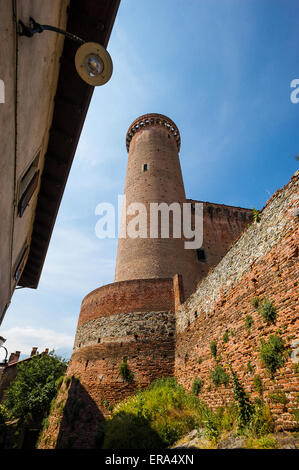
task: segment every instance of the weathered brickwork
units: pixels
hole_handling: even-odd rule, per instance
[[[76,447],[85,448],[93,447],[100,423],[110,414],[110,406],[148,385],[155,379],[166,375],[173,376],[174,370],[175,307],[174,300],[175,296],[179,296],[179,279],[177,275],[174,279],[152,279],[125,281],[104,286],[88,294],[82,302],[73,352],[66,376],[74,376],[76,385],[66,392],[64,386],[56,401],[61,404],[60,410],[64,410],[62,414],[54,409],[50,417],[48,429],[44,432],[40,448],[64,447],[70,441]],[[134,376],[133,382],[129,383],[121,376],[119,368],[124,358]],[[69,404],[76,406],[80,399],[80,413],[70,426],[68,414],[65,410]],[[86,414],[97,418],[90,418],[86,424]]]
[[[97,289],[83,299],[75,341],[74,348],[68,371],[70,375],[80,376],[81,382],[92,398],[99,404],[104,399],[114,403],[123,397],[125,392],[130,395],[139,385],[146,386],[156,377],[173,374],[174,362],[174,345],[175,327],[174,304],[174,290],[173,279],[145,279],[119,282]],[[126,384],[118,371],[123,358],[127,358],[128,366],[134,374],[134,384]],[[102,409],[103,415],[108,410]]]
[[[195,377],[199,377],[205,381],[201,396],[211,406],[221,405],[231,400],[233,394],[231,385],[215,387],[210,378],[210,372],[216,367],[216,361],[211,357],[210,346],[211,341],[217,341],[218,351],[222,359],[221,364],[226,367],[230,362],[246,390],[254,397],[258,395],[254,387],[253,377],[259,374],[263,382],[265,400],[270,404],[278,429],[291,429],[297,426],[291,409],[298,408],[299,385],[294,366],[296,361],[294,349],[299,336],[298,293],[298,217],[294,216],[298,203],[298,174],[296,174],[288,185],[273,196],[261,213],[261,222],[253,224],[236,243],[208,277],[202,281],[196,292],[176,312],[176,353],[175,374],[181,384],[190,390]],[[259,356],[260,338],[266,339],[273,333],[280,334],[288,348],[293,348],[292,356],[276,374],[273,381],[266,371]],[[277,310],[276,324],[268,325],[251,304],[252,297],[266,298],[273,302]],[[284,391],[289,402],[285,405],[269,400],[269,392]],[[245,315],[251,315],[254,321],[248,332],[245,323]],[[228,331],[228,342],[223,341],[223,334]],[[253,367],[252,373],[248,369],[248,362]]]
[[[275,193],[260,214],[260,221],[252,223],[252,211],[247,209],[203,202],[203,252],[184,249],[184,238],[120,238],[117,258],[115,282],[92,291],[82,301],[73,351],[67,374],[73,377],[71,388],[63,387],[56,401],[64,415],[55,408],[49,419],[49,427],[44,434],[41,447],[64,447],[71,438],[74,447],[93,447],[100,424],[110,412],[110,405],[114,404],[145,386],[158,377],[175,375],[180,383],[190,391],[194,378],[199,377],[205,381],[200,395],[212,408],[233,400],[232,384],[216,387],[211,381],[210,374],[218,363],[228,370],[229,362],[253,400],[257,395],[254,385],[254,376],[262,377],[265,401],[269,403],[278,429],[294,429],[296,424],[292,410],[298,407],[298,379],[294,366],[297,361],[299,324],[298,305],[298,216],[296,212],[298,201],[298,172],[285,187]],[[127,135],[127,146],[129,157],[125,191],[128,203],[141,202],[148,206],[149,202],[202,202],[186,199],[178,155],[180,138],[177,126],[165,116],[155,114],[142,116],[132,124]],[[273,333],[280,334],[291,353],[284,365],[271,379],[259,357],[260,339],[266,339]],[[277,312],[276,324],[267,324],[251,303],[253,297],[266,298],[275,304]],[[119,366],[124,359],[135,378],[130,383],[121,376]],[[275,391],[285,391],[287,404],[271,402],[269,394]],[[210,345],[213,340],[217,342],[217,361],[211,357]],[[80,409],[70,425],[70,410],[80,402]],[[245,323],[246,315],[251,315],[253,323],[248,330]]]
[[[173,299],[173,279],[145,279],[143,280],[135,280],[118,282],[101,287],[91,292],[83,299],[78,323],[78,327],[83,324],[93,319],[118,314],[124,314],[134,312],[163,311],[173,309],[174,302]]]
[[[203,242],[201,248],[203,250],[204,260],[198,260],[196,256],[196,252],[194,252],[194,259],[197,266],[197,275],[196,279],[197,283],[202,281],[207,275],[221,260],[230,249],[232,245],[248,227],[248,224],[252,222],[252,210],[243,208],[201,201],[187,200],[193,204],[198,203],[203,204]],[[194,229],[194,215],[192,215],[192,226]]]
[[[186,199],[179,157],[180,143],[180,135],[177,127],[168,117],[158,114],[147,114],[139,118],[131,125],[127,134],[127,148],[129,152],[125,188],[126,203],[123,209],[123,225],[127,228],[136,215],[128,215],[128,208],[130,204],[142,203],[146,210],[147,222],[147,232],[145,237],[132,238],[128,236],[124,236],[119,239],[116,266],[115,281],[120,281],[132,279],[161,278],[173,277],[177,273],[182,274],[186,298],[194,291],[199,281],[216,265],[229,249],[230,245],[238,238],[251,220],[252,210]],[[184,243],[185,239],[183,235],[179,238],[175,238],[172,231],[173,219],[169,217],[169,238],[162,238],[160,230],[158,237],[150,238],[150,203],[166,204],[170,205],[175,203],[180,205],[182,214],[182,203],[192,203],[201,202],[203,206],[203,247],[206,258],[203,262],[198,260],[196,249],[185,249]]]

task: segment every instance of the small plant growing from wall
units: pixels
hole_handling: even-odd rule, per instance
[[[210,351],[213,358],[216,359],[217,357],[217,344],[215,340],[213,340],[212,342],[211,340],[210,347]]]
[[[227,385],[229,381],[229,375],[228,375],[223,367],[219,365],[217,365],[215,369],[211,371],[210,376],[210,378],[216,387],[220,386],[221,385]]]
[[[71,382],[73,377],[71,376],[67,376],[65,379],[65,387],[68,388]]]
[[[268,395],[269,399],[274,402],[277,403],[279,403],[283,405],[283,411],[287,411],[287,407],[286,406],[289,401],[285,392],[280,390],[280,391],[275,392]]]
[[[240,433],[249,423],[254,412],[254,408],[250,401],[248,396],[238,378],[231,365],[230,366],[231,374],[234,393],[234,398],[237,404],[238,408],[238,429]]]
[[[267,299],[264,299],[263,303],[260,303],[257,310],[262,316],[267,323],[268,324],[275,323],[277,315],[277,312],[275,307],[272,302]]]
[[[252,306],[256,309],[258,308],[260,302],[260,298],[256,296],[252,298],[250,302]]]
[[[113,410],[113,405],[111,404],[110,403],[107,399],[103,399],[100,401],[100,405],[105,407],[108,411],[112,412]]]
[[[200,356],[197,360],[197,363],[200,365],[203,361],[203,360]]]
[[[254,370],[254,369],[250,361],[247,363],[247,370],[249,374],[253,374]]]
[[[204,382],[203,380],[198,377],[194,379],[192,386],[192,393],[197,396],[201,392]]]
[[[254,208],[253,207],[252,218],[253,216],[253,221],[257,223],[260,222],[260,211]]]
[[[276,371],[284,365],[286,360],[285,357],[285,345],[283,340],[280,336],[274,335],[270,335],[268,342],[262,339],[261,340],[261,344],[259,352],[260,357],[264,364],[266,369],[273,378]]]
[[[248,332],[249,332],[251,327],[254,322],[254,321],[251,315],[247,314],[249,315],[246,315],[245,320],[245,325]]]
[[[226,331],[225,332],[222,339],[223,339],[223,342],[226,343],[229,341],[229,333],[230,332]]]
[[[292,411],[294,417],[297,423],[299,423],[299,408],[294,408]]]
[[[132,371],[129,368],[126,357],[124,357],[119,367],[119,371],[121,376],[122,376],[123,380],[129,383],[132,383],[134,379],[134,375]]]
[[[260,396],[264,395],[263,394],[263,383],[261,378],[260,375],[255,375],[253,380],[254,386],[255,389]]]
[[[138,390],[138,398],[137,411],[137,415],[138,417],[142,417],[144,410],[144,404],[145,404],[143,395],[142,390],[140,385],[139,383]]]

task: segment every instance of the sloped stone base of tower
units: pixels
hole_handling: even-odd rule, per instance
[[[86,296],[82,303],[73,352],[67,372],[67,379],[62,386],[50,415],[48,426],[44,431],[39,448],[93,448],[99,445],[104,419],[110,415],[112,405],[135,393],[138,389],[146,387],[154,380],[163,376],[174,376],[175,342],[175,303],[183,293],[179,291],[181,284],[177,275],[174,279],[150,279],[118,282],[97,289]],[[132,375],[132,379],[129,383],[120,373],[120,366],[125,360]],[[71,381],[71,385],[67,386],[66,381]]]

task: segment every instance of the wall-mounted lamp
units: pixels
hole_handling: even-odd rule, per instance
[[[7,364],[7,359],[8,353],[7,349],[3,345],[6,341],[6,339],[4,337],[0,336],[0,347],[1,347],[6,350],[6,355],[3,363],[0,363],[0,366],[6,366]]]
[[[19,29],[18,34],[21,36],[25,36],[30,38],[37,33],[41,33],[46,30],[62,34],[74,41],[75,41],[81,44],[76,53],[75,58],[75,66],[78,74],[87,84],[94,86],[99,86],[105,84],[111,78],[113,67],[112,61],[110,56],[106,49],[100,44],[92,42],[87,42],[73,34],[56,27],[49,25],[42,25],[38,23],[30,16],[30,22],[28,27],[19,19]]]

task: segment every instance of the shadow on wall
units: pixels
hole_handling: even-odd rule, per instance
[[[104,417],[97,405],[84,388],[78,379],[73,378],[68,393],[68,397],[63,409],[63,415],[61,421],[60,428],[55,448],[60,449],[66,448],[83,449],[100,448],[103,441],[104,429]]]

